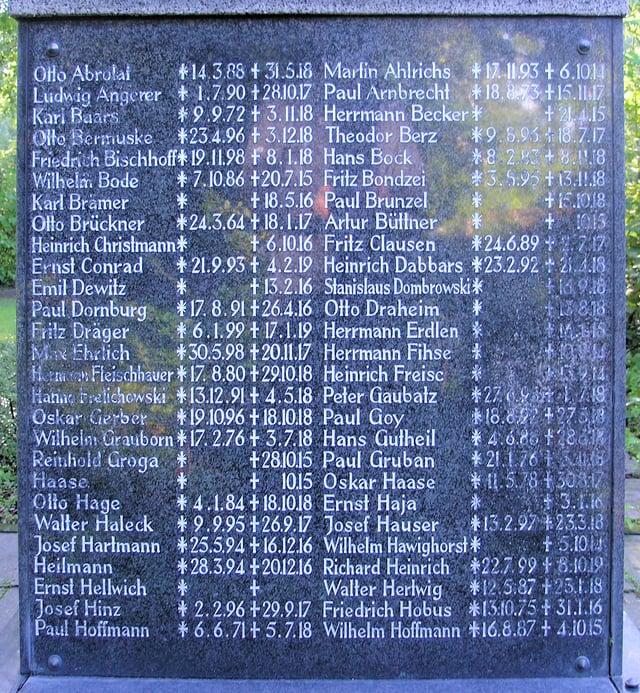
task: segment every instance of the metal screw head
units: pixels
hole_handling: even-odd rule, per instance
[[[578,672],[588,672],[591,668],[591,664],[589,658],[585,656],[579,656],[575,662],[575,667]]]
[[[587,55],[591,50],[591,42],[587,39],[581,39],[578,45],[578,52],[582,55]]]
[[[46,52],[47,56],[52,58],[58,56],[60,52],[60,48],[59,44],[55,41],[51,41],[47,47]]]
[[[636,690],[640,689],[640,682],[638,679],[634,678],[630,678],[625,681],[625,688],[629,689],[630,690]]]
[[[47,664],[49,669],[54,670],[58,669],[62,667],[63,661],[61,655],[54,654],[49,656]]]

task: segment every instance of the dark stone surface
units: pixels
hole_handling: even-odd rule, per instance
[[[37,674],[209,678],[602,678],[619,672],[620,583],[618,517],[621,377],[623,302],[617,123],[613,117],[618,91],[619,23],[611,20],[233,20],[22,22],[21,342],[21,484],[23,667]]]

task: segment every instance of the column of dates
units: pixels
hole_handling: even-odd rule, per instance
[[[179,278],[177,289],[179,379],[177,421],[179,430],[178,521],[180,635],[198,638],[243,638],[247,635],[248,551],[248,515],[251,477],[247,460],[251,443],[251,430],[248,412],[249,305],[244,297],[246,285],[251,281],[249,212],[241,197],[244,175],[248,93],[243,64],[214,62],[206,64],[183,63],[179,70],[178,140],[180,144],[177,203],[179,208],[176,223],[180,237]]]
[[[523,219],[519,210],[534,207],[543,187],[542,137],[533,114],[540,106],[543,76],[536,62],[478,62],[472,67],[475,108],[482,107],[482,116],[472,131],[473,150],[472,193],[472,268],[477,281],[482,281],[482,301],[475,301],[472,350],[473,402],[472,421],[473,465],[472,528],[481,539],[482,549],[472,561],[471,636],[495,639],[520,639],[537,636],[541,566],[536,554],[543,527],[540,511],[540,415],[542,392],[538,385],[542,358],[533,345],[539,341],[535,284],[540,280],[544,222],[535,215]],[[520,343],[517,354],[514,342],[505,338],[505,331]]]
[[[547,381],[550,396],[544,410],[546,442],[553,449],[547,453],[545,524],[548,533],[545,592],[546,630],[562,637],[602,636],[604,629],[608,586],[605,548],[608,529],[605,463],[610,445],[610,420],[605,383],[611,358],[610,333],[606,305],[610,304],[611,240],[606,220],[611,218],[611,163],[608,159],[611,133],[605,117],[609,109],[605,65],[591,59],[585,44],[582,58],[547,67],[550,76],[546,110],[548,146],[555,163],[548,175],[554,190],[546,197],[551,227],[548,272],[548,349],[556,358],[557,366],[548,368]]]
[[[250,417],[252,426],[251,441],[250,547],[251,635],[271,640],[307,640],[312,636],[310,583],[314,548],[311,536],[314,485],[312,448],[314,417],[312,342],[314,336],[312,295],[313,287],[314,241],[311,224],[313,201],[312,67],[310,63],[266,62],[249,65],[252,78],[248,153],[250,173],[252,274],[249,322],[251,335]]]

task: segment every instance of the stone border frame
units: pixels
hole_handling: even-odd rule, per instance
[[[521,0],[506,2],[499,0],[486,0],[481,3],[470,0],[404,0],[401,4],[390,0],[365,0],[358,2],[351,0],[281,0],[277,3],[260,0],[190,0],[77,0],[9,0],[9,13],[18,18],[38,17],[85,16],[164,16],[253,14],[258,15],[290,14],[305,15],[432,15],[437,16],[450,15],[487,16],[496,15],[523,16],[552,15],[575,16],[624,16],[628,11],[628,0]]]

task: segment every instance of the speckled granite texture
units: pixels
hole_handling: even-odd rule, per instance
[[[9,5],[11,14],[17,17],[83,16],[98,15],[137,16],[248,14],[329,14],[336,15],[388,14],[399,15],[413,14],[426,15],[544,15],[599,16],[623,16],[628,10],[628,2],[624,0],[606,0],[595,2],[588,0],[520,0],[516,2],[504,2],[500,0],[489,0],[479,3],[468,0],[405,0],[402,4],[386,0],[368,0],[358,3],[348,0],[301,0],[275,3],[258,0],[236,0],[230,3],[223,0],[174,0],[170,2],[155,0],[57,0],[44,3],[40,0],[13,0]]]

